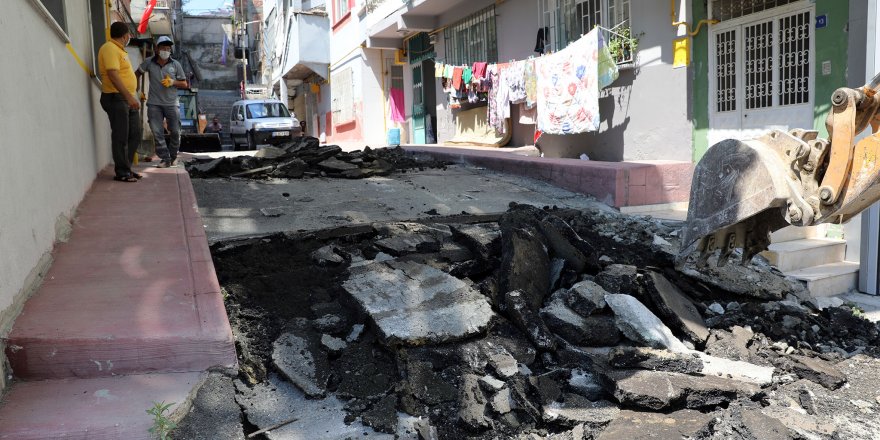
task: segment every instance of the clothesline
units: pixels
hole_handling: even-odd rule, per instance
[[[435,78],[442,78],[444,90],[449,94],[451,108],[460,108],[464,99],[471,103],[488,102],[488,121],[500,134],[506,131],[505,120],[510,117],[510,104],[522,104],[521,123],[536,124],[536,131],[549,134],[571,134],[598,130],[600,122],[598,100],[599,90],[608,86],[619,77],[618,70],[598,28],[592,31],[558,52],[506,63],[479,62],[468,65],[435,64]]]

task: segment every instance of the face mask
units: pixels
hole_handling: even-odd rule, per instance
[[[171,54],[171,52],[169,51],[161,51],[160,50],[159,55],[162,60],[167,60],[170,58]]]

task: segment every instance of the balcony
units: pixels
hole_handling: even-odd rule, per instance
[[[174,11],[175,0],[157,0],[156,5],[153,10],[149,20],[148,31],[153,35],[172,35],[173,31]],[[130,8],[132,17],[137,23],[142,16],[150,0],[131,0]]]
[[[301,12],[295,14],[295,19],[291,23],[291,28],[287,35],[287,41],[283,43],[286,51],[281,58],[282,62],[273,67],[271,76],[273,81],[282,76],[288,79],[304,79],[314,73],[322,77],[327,78],[330,61],[330,48],[329,35],[330,23],[326,13],[311,13]]]
[[[402,4],[396,0],[376,0],[378,4],[373,12],[367,13],[362,21],[366,37],[368,47],[392,49],[402,48],[404,38],[415,33],[433,31],[439,26],[438,17],[447,12],[455,9],[465,1],[463,0],[413,0]],[[364,9],[368,8],[365,3]]]

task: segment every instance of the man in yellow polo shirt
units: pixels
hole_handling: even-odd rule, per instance
[[[125,49],[130,39],[129,26],[121,22],[114,22],[110,28],[110,40],[100,47],[98,55],[98,69],[102,84],[101,105],[109,118],[111,129],[111,142],[115,173],[114,180],[125,182],[136,182],[141,176],[131,170],[133,157],[141,139],[142,127],[139,113],[140,103],[136,97],[137,81],[127,53]]]

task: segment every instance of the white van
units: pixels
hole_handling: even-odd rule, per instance
[[[289,142],[294,138],[302,135],[298,119],[287,108],[285,104],[278,100],[272,99],[239,100],[233,104],[229,130],[235,150],[245,149],[254,150],[263,145],[277,145]]]

